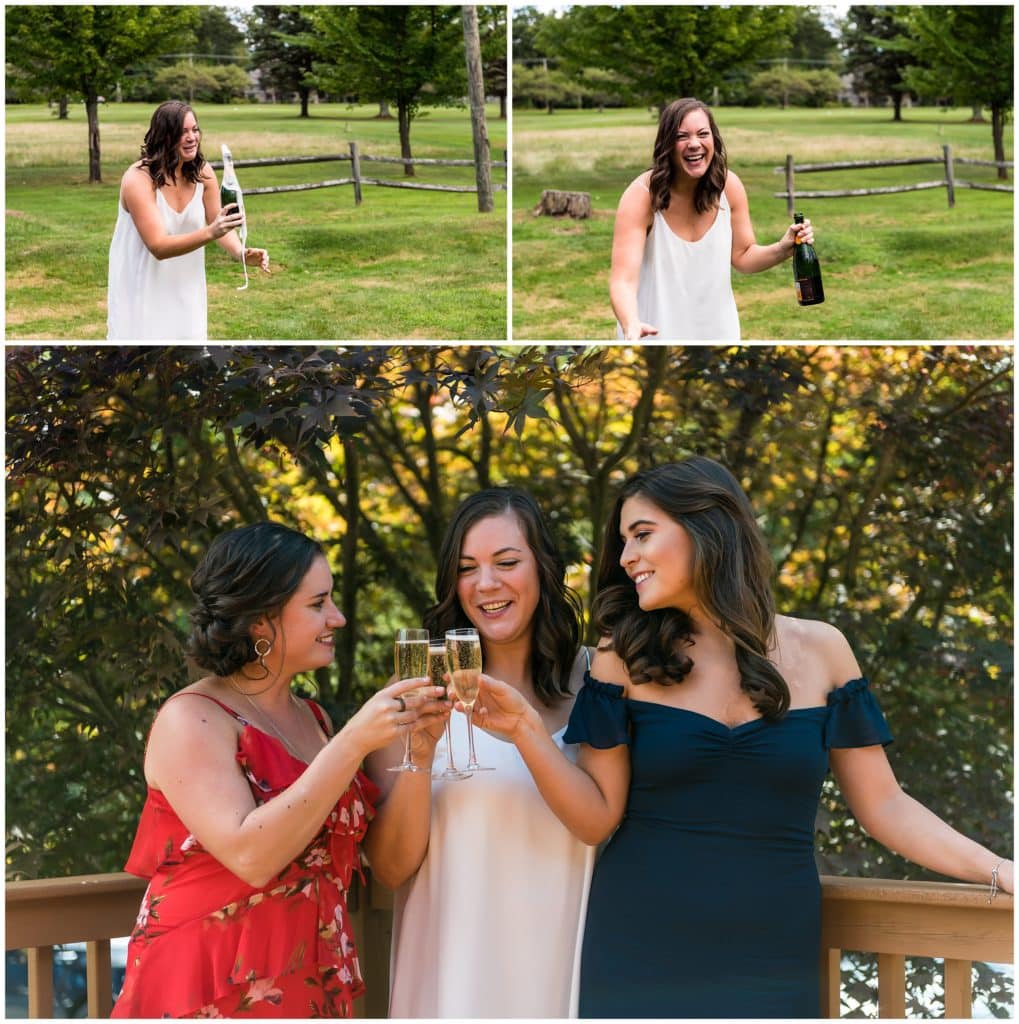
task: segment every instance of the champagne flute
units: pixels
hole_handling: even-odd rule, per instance
[[[395,670],[398,680],[429,676],[429,633],[422,629],[399,629],[394,645]],[[425,770],[414,765],[410,755],[411,733],[409,729],[405,736],[403,761],[387,770],[395,772],[420,772]],[[422,688],[404,691],[403,697],[409,697],[420,693]]]
[[[446,686],[444,674],[447,670],[446,648],[442,638],[433,638],[429,650],[429,664],[432,686]],[[447,717],[445,723],[445,734],[447,749],[447,763],[445,769],[434,769],[431,776],[436,779],[444,779],[457,780],[469,778],[472,773],[465,771],[460,771],[455,767],[452,750],[451,725],[450,718]]]
[[[475,628],[448,630],[445,635],[447,656],[453,689],[465,710],[467,719],[469,750],[468,772],[495,770],[478,764],[475,752],[472,718],[474,705],[479,691],[479,678],[482,668],[482,653],[479,634]]]

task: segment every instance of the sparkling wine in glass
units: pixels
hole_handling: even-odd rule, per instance
[[[399,629],[394,644],[395,670],[398,680],[429,676],[429,633],[422,629]],[[404,755],[401,763],[387,770],[396,772],[419,772],[425,770],[414,765],[410,755],[411,734],[409,730],[405,736]],[[409,697],[420,693],[422,687],[404,692],[403,697]]]
[[[494,770],[477,764],[472,721],[474,704],[479,691],[479,679],[482,668],[482,654],[479,634],[475,628],[448,630],[445,635],[448,665],[454,691],[466,711],[467,718],[469,751],[468,772]]]
[[[443,639],[432,639],[429,649],[429,666],[432,686],[446,687],[444,675],[447,670],[446,648]],[[447,763],[445,768],[433,770],[432,777],[438,779],[458,780],[470,777],[471,772],[458,770],[455,766],[452,749],[451,726],[450,718],[447,717],[445,724],[445,734],[447,750]]]

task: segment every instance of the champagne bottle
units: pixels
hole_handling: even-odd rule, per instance
[[[813,246],[809,244],[797,242],[794,247],[793,268],[797,299],[801,306],[824,303],[824,294],[819,260]],[[802,214],[794,212],[794,222],[802,225],[804,218]]]
[[[221,206],[225,207],[230,204],[238,204],[239,212],[243,213],[243,203],[241,191],[234,167],[231,153],[226,144],[222,144],[221,149],[223,160],[223,176],[221,186]]]

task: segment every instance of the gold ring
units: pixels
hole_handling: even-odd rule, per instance
[[[399,710],[402,712],[406,711],[406,702],[402,696],[396,696],[395,700],[396,699],[399,703]]]

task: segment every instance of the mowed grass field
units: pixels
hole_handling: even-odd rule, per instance
[[[944,188],[880,196],[798,200],[796,206],[813,221],[826,292],[825,304],[801,309],[795,301],[789,262],[755,275],[732,274],[743,338],[766,340],[883,340],[1008,339],[1013,338],[1013,194],[957,188],[955,208],[951,209]],[[646,109],[593,111],[513,111],[513,333],[516,340],[609,339],[616,336],[608,289],[614,211],[624,187],[649,166],[658,118]],[[786,201],[773,195],[784,190],[784,174],[774,172],[791,152],[797,163],[941,156],[943,144],[951,144],[955,157],[992,160],[991,124],[968,124],[969,110],[905,109],[902,123],[893,123],[890,110],[842,109],[784,111],[720,107],[714,111],[729,157],[729,165],[746,184],[756,239],[763,244],[778,240],[788,224]],[[870,188],[942,179],[944,167],[935,164],[798,174],[795,191]],[[531,216],[544,188],[590,192],[595,216],[585,221]],[[956,165],[956,179],[997,184],[994,168]],[[1012,124],[1006,128],[1006,156],[1012,158]]]
[[[206,247],[210,339],[308,340],[501,339],[506,338],[506,192],[496,192],[494,213],[478,214],[476,195],[364,186],[362,206],[356,207],[351,186],[247,198],[248,244],[269,249],[273,275],[252,270],[249,290],[237,292],[243,272],[216,243]],[[88,184],[87,126],[82,105],[72,107],[70,119],[61,123],[44,105],[6,107],[6,338],[11,339],[105,339],[108,250],[116,220],[120,177],[138,154],[154,104],[111,104],[100,107],[103,184]],[[347,153],[349,141],[358,141],[362,155],[400,156],[396,120],[376,121],[377,106],[312,105],[310,119],[300,119],[297,105],[196,105],[206,159],[219,160],[221,142],[229,144],[235,160],[269,156]],[[473,154],[469,110],[425,107],[411,126],[413,156],[469,160]],[[346,178],[351,174],[349,161],[237,170],[242,188]],[[474,185],[474,168],[416,167],[418,182]],[[487,113],[493,160],[502,160],[507,126],[493,106]],[[362,162],[362,176],[404,181],[401,165]],[[493,182],[506,183],[506,170],[493,168]]]

